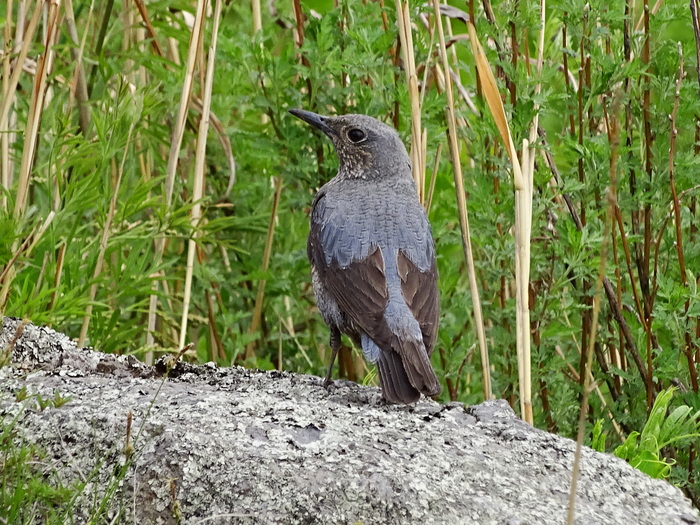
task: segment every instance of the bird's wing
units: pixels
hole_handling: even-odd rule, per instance
[[[307,254],[316,271],[323,288],[335,301],[343,312],[373,340],[382,348],[390,348],[392,335],[384,317],[389,298],[385,274],[384,258],[381,249],[377,246],[373,247],[365,257],[341,265],[336,257],[328,256],[333,247],[352,243],[349,239],[344,238],[345,232],[343,228],[342,216],[334,214],[326,209],[325,194],[322,189],[314,200],[307,249]]]
[[[431,355],[437,334],[439,314],[439,295],[437,283],[437,271],[435,258],[433,253],[430,254],[431,266],[422,272],[409,258],[403,250],[398,250],[397,268],[401,282],[402,295],[413,315],[420,325],[424,343],[427,353]]]

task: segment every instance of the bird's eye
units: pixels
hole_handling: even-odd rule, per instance
[[[348,131],[347,135],[350,140],[354,143],[358,143],[362,141],[366,138],[366,136],[365,132],[360,129],[356,128],[353,128]]]

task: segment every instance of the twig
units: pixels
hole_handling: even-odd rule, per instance
[[[680,205],[676,189],[675,180],[674,157],[677,135],[676,120],[679,104],[681,84],[684,77],[683,64],[683,52],[681,42],[678,43],[679,64],[678,75],[674,97],[674,104],[671,116],[671,129],[669,153],[669,181],[671,189],[674,215],[676,240],[675,245],[678,256],[678,261],[681,281],[684,287],[688,287],[684,255]],[[694,392],[698,392],[698,380],[694,357],[696,345],[691,336],[690,328],[686,326],[684,333],[685,339],[684,352],[688,362],[688,366],[691,383]],[[690,296],[687,296],[684,307],[684,317],[687,316],[690,306]]]
[[[601,245],[600,258],[597,282],[593,298],[593,305],[591,331],[585,355],[585,364],[583,382],[583,388],[578,425],[576,451],[572,471],[572,481],[570,490],[567,517],[567,525],[573,525],[575,514],[575,504],[582,449],[588,411],[588,402],[590,391],[590,373],[597,330],[602,288],[605,280],[605,271],[607,251],[608,235],[611,225],[616,198],[616,180],[619,134],[616,114],[618,109],[613,108],[611,120],[611,149],[609,174],[610,172],[610,182],[608,190],[608,202],[604,227],[604,233]],[[617,105],[613,99],[613,106]]]
[[[691,16],[695,40],[697,81],[700,90],[700,26],[699,7],[698,0],[690,0],[690,6]]]
[[[66,20],[70,37],[72,41],[71,55],[75,63],[75,97],[78,103],[78,108],[79,126],[83,136],[87,138],[90,125],[90,117],[86,75],[83,66],[83,55],[85,39],[80,43],[76,26],[73,9],[72,0],[65,0],[65,6]],[[86,30],[84,37],[88,36]],[[90,12],[92,12],[92,2]]]

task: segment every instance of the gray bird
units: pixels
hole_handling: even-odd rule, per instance
[[[428,396],[439,395],[441,387],[429,361],[438,330],[439,300],[434,242],[426,215],[418,199],[408,154],[397,132],[382,122],[366,115],[348,115],[329,117],[293,108],[290,113],[324,132],[333,142],[340,161],[338,174],[320,189],[312,204],[307,252],[311,264],[313,286],[319,309],[330,331],[331,360],[324,384],[331,384],[332,367],[341,344],[341,333],[347,334],[361,347],[366,358],[377,365],[384,398],[391,403],[411,403],[417,401],[422,393]]]

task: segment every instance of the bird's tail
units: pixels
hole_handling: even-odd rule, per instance
[[[419,399],[421,393],[430,397],[440,394],[441,386],[433,370],[422,342],[412,340],[400,341],[396,337],[392,348],[381,351],[377,362],[383,394],[387,401],[391,403],[413,403]]]
[[[398,352],[410,383],[416,389],[425,395],[430,397],[439,395],[441,391],[441,387],[434,371],[422,340],[410,338],[402,340],[396,338],[393,346]]]

